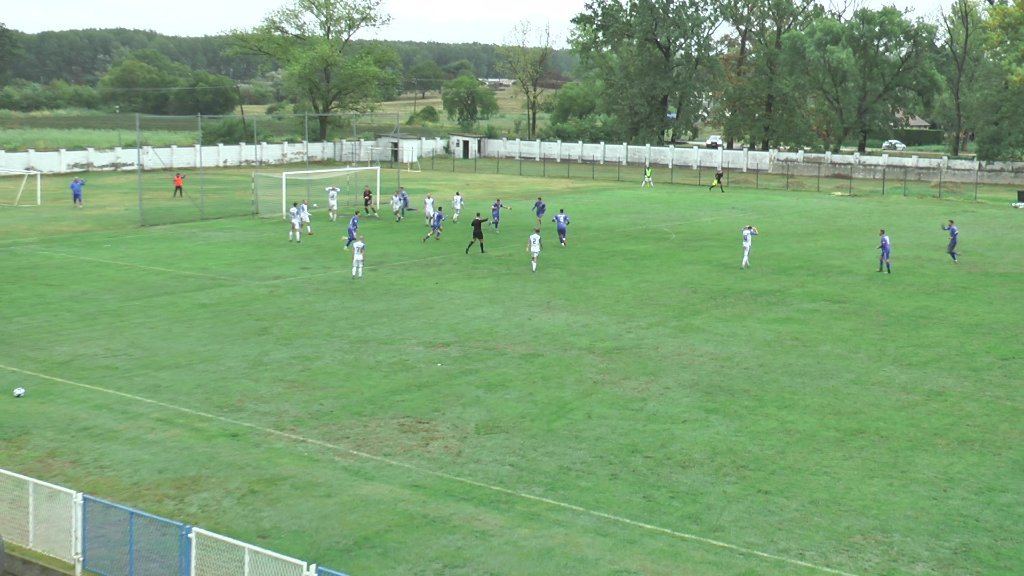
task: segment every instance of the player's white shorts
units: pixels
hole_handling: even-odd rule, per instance
[[[328,208],[331,210],[335,210],[339,207],[337,201],[329,201],[328,204]]]
[[[291,219],[291,224],[293,228],[299,228],[301,225],[301,221],[298,219]]]
[[[433,218],[435,213],[434,210],[430,209],[425,209],[425,216],[430,219],[432,219]]]
[[[309,223],[310,221],[310,216],[307,214],[303,214],[301,217],[301,222],[304,223]]]
[[[541,249],[531,249],[531,256],[535,257],[539,255],[541,251],[539,250]]]

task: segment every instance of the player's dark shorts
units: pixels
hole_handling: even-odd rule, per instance
[[[484,236],[482,230],[476,230],[474,229],[472,237],[475,240],[483,240]]]
[[[947,249],[948,253],[954,251],[957,245],[957,240],[958,239],[954,238],[949,241],[949,243]]]
[[[881,252],[881,256],[884,260],[889,258],[891,253],[890,249],[883,249]]]
[[[567,233],[567,228],[565,228],[557,227],[557,234],[561,237],[565,237]]]

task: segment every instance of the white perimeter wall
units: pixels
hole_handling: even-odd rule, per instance
[[[686,168],[723,168],[733,171],[762,171],[800,176],[847,177],[866,179],[881,179],[884,170],[889,178],[906,178],[910,180],[938,180],[1024,186],[1024,162],[983,162],[909,156],[845,154],[713,149],[694,146],[672,146],[628,145],[624,143],[596,143],[480,138],[480,157],[536,161],[642,164],[648,162],[656,166]],[[328,142],[271,143],[226,145],[153,147],[46,151],[0,152],[0,168],[37,170],[44,173],[57,174],[87,171],[134,170],[140,165],[147,170],[174,170],[204,167],[235,167],[328,162],[339,163],[388,162],[411,151],[423,158],[449,154],[450,139],[402,139],[400,150],[393,150],[394,140],[384,137],[379,140],[343,140]],[[476,146],[470,146],[476,158]]]

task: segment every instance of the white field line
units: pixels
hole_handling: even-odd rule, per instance
[[[217,415],[131,394],[0,364],[0,369],[98,392],[109,394],[202,418],[246,428],[266,434],[304,443],[334,451],[409,470],[414,472],[532,501],[625,525],[685,540],[731,550],[746,555],[754,556],[839,576],[857,576],[851,573],[828,567],[752,549],[696,535],[690,534],[557,500],[491,484],[456,475],[429,469],[293,433],[273,429],[235,419]]]
[[[23,251],[108,264],[125,267],[182,275],[215,279],[224,281],[257,285],[296,281],[341,273],[350,271],[347,264],[339,264],[340,268],[318,273],[267,280],[254,280],[238,277],[231,277],[153,266],[122,262],[37,248],[33,247],[18,247]],[[386,263],[367,267],[372,270],[409,264],[443,258],[449,255],[436,255],[427,257]]]
[[[194,272],[161,267],[122,262],[87,256],[72,254],[50,250],[34,248],[27,248],[30,252],[89,261],[131,268],[174,274],[208,278],[231,282],[252,283],[253,281],[246,279],[229,277],[198,272]]]

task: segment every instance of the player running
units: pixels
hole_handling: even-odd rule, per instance
[[[722,181],[724,174],[723,170],[719,167],[716,171],[712,184],[709,187],[709,191],[713,189],[716,185],[719,187],[721,192],[724,192],[724,186]]]
[[[398,191],[395,191],[392,197],[391,202],[391,206],[396,222],[400,222],[404,216],[404,202]]]
[[[433,234],[436,240],[440,240],[441,234],[443,232],[442,223],[445,219],[442,211],[442,207],[438,207],[436,213],[434,213],[431,225],[431,230],[423,239],[424,244]]]
[[[454,196],[452,201],[453,209],[453,222],[457,223],[459,219],[464,200],[463,196],[457,191]]]
[[[424,199],[424,213],[427,226],[432,226],[433,224],[435,212],[435,202],[432,194],[428,193]]]
[[[543,201],[541,197],[538,197],[532,209],[535,212],[539,227],[542,223],[542,220],[546,211],[546,205]]]
[[[537,271],[538,260],[542,247],[542,242],[539,228],[535,228],[534,233],[529,236],[527,250],[531,255],[531,265],[533,273]]]
[[[350,220],[347,230],[347,240],[344,249],[348,250],[350,245],[357,239],[357,235],[359,223],[359,219],[360,211],[355,211],[353,216]]]
[[[570,224],[570,219],[568,215],[564,213],[564,209],[560,209],[558,214],[556,214],[552,221],[556,223],[556,227],[561,247],[566,247],[567,226]]]
[[[330,221],[337,221],[338,195],[340,189],[335,186],[330,186],[325,189],[328,199],[329,217]]]
[[[499,197],[492,205],[492,220],[491,224],[494,226],[496,234],[499,232],[500,218],[500,209],[507,209],[511,210],[511,207],[508,207],[502,204],[502,203]]]

